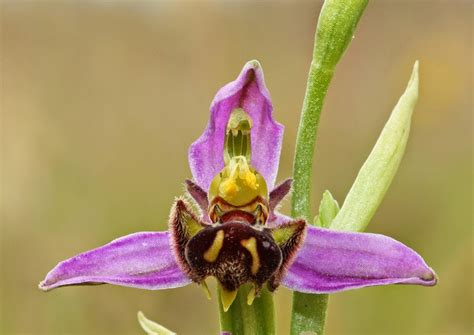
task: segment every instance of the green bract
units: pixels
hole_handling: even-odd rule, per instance
[[[315,217],[314,224],[316,226],[327,228],[329,227],[336,216],[340,210],[339,205],[330,192],[327,189],[323,194],[319,209],[319,213],[317,217]]]
[[[372,151],[359,172],[356,179],[349,192],[339,213],[331,224],[331,229],[351,231],[363,231],[366,227],[380,204],[401,162],[409,135],[412,113],[418,99],[418,62],[416,62],[406,89],[404,93],[400,98],[378,139]]]
[[[145,332],[149,335],[175,335],[177,334],[173,332],[155,322],[148,319],[145,316],[140,310],[137,315],[140,325]]]

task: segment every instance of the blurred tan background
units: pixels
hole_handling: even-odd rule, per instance
[[[1,43],[2,181],[0,334],[141,334],[136,319],[136,310],[143,310],[147,316],[182,334],[216,334],[218,330],[216,300],[209,302],[197,287],[151,292],[111,286],[73,287],[45,294],[37,289],[37,284],[58,261],[131,232],[166,229],[168,212],[174,197],[182,192],[182,181],[191,175],[187,163],[187,146],[200,135],[207,122],[209,105],[218,88],[236,77],[245,61],[256,58],[262,63],[275,108],[275,117],[286,126],[279,180],[291,175],[293,151],[312,47],[315,27],[321,5],[319,1],[273,2],[215,2],[3,1],[1,9]],[[372,1],[362,18],[355,37],[337,71],[329,91],[321,121],[314,172],[313,207],[316,212],[322,192],[329,188],[342,204],[345,195],[406,84],[414,61],[420,59],[421,96],[413,118],[411,138],[400,171],[368,230],[389,235],[416,249],[439,274],[439,286],[432,288],[401,286],[369,288],[331,296],[327,334],[469,334],[473,332],[472,135],[472,7],[470,1]],[[279,334],[288,332],[291,293],[282,287],[276,295]]]

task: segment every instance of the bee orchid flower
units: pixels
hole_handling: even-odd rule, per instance
[[[436,285],[436,274],[415,251],[392,238],[376,234],[333,231],[308,225],[303,219],[287,217],[277,212],[278,205],[291,190],[291,179],[275,186],[284,127],[273,119],[273,109],[260,64],[251,60],[244,67],[236,80],[226,85],[218,91],[211,105],[209,122],[203,134],[189,148],[189,161],[193,179],[185,182],[191,204],[183,197],[177,199],[171,209],[168,232],[140,232],[119,238],[103,246],[83,253],[61,262],[49,272],[38,287],[46,291],[62,286],[101,283],[153,290],[181,287],[194,282],[207,288],[205,280],[210,276],[215,277],[219,283],[222,301],[225,311],[231,305],[240,286],[249,283],[254,285],[247,298],[250,305],[265,285],[272,292],[280,285],[296,291],[308,293],[330,293],[369,286],[395,284]]]

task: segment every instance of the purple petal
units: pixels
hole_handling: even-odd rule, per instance
[[[292,221],[293,219],[278,212],[278,208],[283,200],[288,194],[291,191],[292,179],[287,179],[281,183],[274,188],[269,194],[269,207],[270,211],[268,220],[267,225],[270,227],[275,227],[288,222]]]
[[[273,109],[269,93],[265,85],[263,71],[258,61],[250,61],[244,67],[236,80],[226,85],[218,91],[210,107],[210,120],[203,134],[189,148],[189,163],[195,182],[207,192],[212,178],[224,167],[223,155],[225,132],[230,113],[236,108],[241,107],[249,114],[253,122],[251,133],[251,164],[262,174],[266,181],[269,189],[273,188],[277,172],[284,128],[273,119],[272,113]]]
[[[191,196],[195,201],[202,211],[207,212],[209,205],[208,196],[206,192],[198,185],[196,184],[192,181],[186,178],[185,183],[186,189]]]
[[[369,286],[395,284],[413,284],[429,286],[435,285],[437,281],[436,275],[433,271],[416,252],[399,242],[383,235],[364,233],[341,232],[312,227],[308,227],[306,239],[297,256],[281,283],[289,289],[307,293],[330,293]]]
[[[40,283],[39,288],[46,291],[58,287],[68,285],[104,283],[153,290],[180,287],[188,284],[192,281],[183,273],[176,262],[169,243],[169,234],[165,232],[141,232],[125,236],[115,240],[101,247],[86,252],[73,257],[60,263],[48,273],[44,281]]]
[[[278,185],[270,192],[269,197],[269,206],[271,211],[273,211],[278,208],[278,207],[283,200],[289,193],[291,190],[293,180],[289,178],[285,180]]]
[[[201,210],[201,220],[207,223],[211,223],[209,216],[208,210],[209,206],[208,194],[198,185],[192,181],[186,178],[185,182],[185,186],[187,191],[193,200],[194,200]]]

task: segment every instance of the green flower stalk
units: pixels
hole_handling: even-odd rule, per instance
[[[353,37],[356,26],[368,2],[367,0],[329,0],[324,3],[317,26],[313,56],[310,68],[306,92],[297,137],[293,172],[294,182],[292,209],[293,216],[303,216],[308,219],[310,218],[310,205],[311,173],[316,139],[320,116],[327,91],[336,66]]]
[[[355,28],[367,4],[367,1],[334,1],[325,1],[320,17],[316,34],[316,41],[297,141],[294,168],[293,216],[310,217],[310,205],[311,171],[318,124],[324,100],[334,69],[353,36]],[[411,116],[418,97],[418,62],[416,62],[406,90],[395,107],[376,144],[360,171],[340,210],[337,203],[328,191],[324,193],[318,215],[314,220],[315,225],[336,230],[355,231],[364,231],[381,202],[398,168],[404,153],[409,134]],[[292,335],[307,331],[323,334],[328,301],[328,295],[314,295],[294,292],[291,330]]]
[[[326,94],[336,66],[352,39],[356,27],[368,3],[368,0],[328,0],[324,2],[319,19],[316,32],[313,54],[297,137],[293,172],[294,184],[292,203],[292,217],[303,217],[308,220],[311,218],[311,177],[314,152],[320,116]],[[291,333],[296,335],[305,330],[310,330],[319,334],[323,334],[328,300],[327,295],[312,295],[295,292],[293,298],[293,308],[291,328]]]

